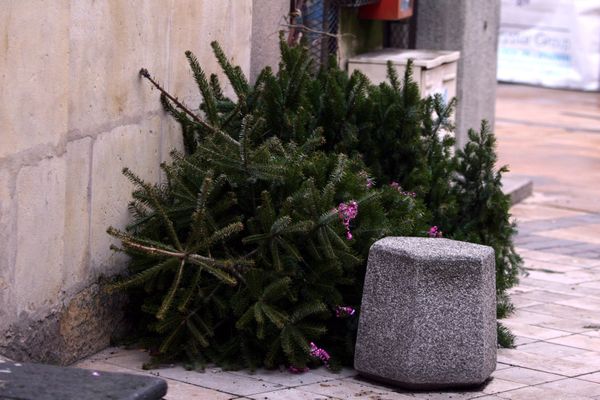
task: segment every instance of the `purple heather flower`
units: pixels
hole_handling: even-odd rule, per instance
[[[416,197],[416,193],[414,192],[403,191],[402,188],[397,182],[393,181],[390,183],[390,187],[397,190],[400,194],[405,196],[414,198]]]
[[[337,306],[335,310],[336,314],[336,317],[340,318],[347,317],[351,316],[355,314],[355,309],[349,306]]]
[[[352,240],[353,237],[350,231],[350,221],[357,217],[358,211],[358,205],[356,201],[351,201],[347,203],[340,203],[337,209],[338,215],[346,229],[346,236],[347,240]]]
[[[315,342],[310,342],[310,349],[311,347],[310,355],[314,358],[319,359],[326,365],[327,365],[330,358],[330,355],[323,349],[318,347],[313,343]]]
[[[429,237],[436,238],[441,238],[443,235],[442,231],[436,226],[433,226],[429,229],[428,233]]]

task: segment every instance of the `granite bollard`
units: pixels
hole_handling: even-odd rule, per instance
[[[495,264],[494,249],[486,246],[438,238],[388,237],[376,242],[370,250],[361,307],[355,355],[355,370],[366,377],[412,389],[433,389],[475,386],[486,381],[495,368],[497,343],[496,322]]]

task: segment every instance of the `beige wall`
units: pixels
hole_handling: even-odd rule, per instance
[[[120,173],[125,165],[144,178],[153,181],[159,180],[159,164],[168,157],[169,149],[181,145],[176,125],[165,116],[158,101],[158,92],[138,77],[139,67],[146,67],[170,90],[196,109],[199,99],[183,54],[186,49],[192,50],[210,73],[219,71],[208,43],[217,39],[229,55],[248,73],[250,69],[252,18],[252,0],[4,0],[0,9],[0,349],[9,347],[12,338],[53,313],[60,317],[72,298],[96,281],[100,275],[123,270],[124,260],[109,250],[110,240],[105,231],[110,224],[122,228],[128,220],[127,204],[132,187]]]

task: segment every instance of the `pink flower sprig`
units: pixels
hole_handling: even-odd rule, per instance
[[[416,197],[416,193],[414,192],[403,191],[402,188],[397,182],[393,181],[390,183],[390,187],[391,187],[397,190],[400,194],[405,196],[414,198]]]
[[[330,358],[330,355],[323,349],[318,347],[313,343],[315,342],[310,342],[310,350],[311,348],[310,354],[313,358],[321,360],[327,367]]]
[[[349,306],[337,306],[335,310],[336,317],[338,318],[342,318],[349,317],[354,315],[356,311],[355,309]]]
[[[338,215],[346,229],[346,236],[347,240],[352,240],[353,236],[350,230],[350,222],[355,219],[358,213],[358,203],[355,201],[351,201],[347,203],[340,203],[337,209]]]
[[[361,171],[359,174],[359,176],[363,177],[366,181],[366,186],[369,190],[370,189],[374,186],[375,182],[374,179],[369,176],[366,171]]]
[[[436,226],[432,226],[428,231],[429,238],[430,237],[435,238],[439,238],[443,237],[443,232]]]
[[[288,367],[288,371],[293,374],[297,374],[304,373],[309,371],[309,368],[307,367],[300,368],[292,365]]]

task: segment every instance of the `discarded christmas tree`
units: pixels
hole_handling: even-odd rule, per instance
[[[453,130],[449,118],[454,104],[444,104],[440,97],[422,100],[408,70],[401,83],[390,66],[390,84],[373,85],[358,71],[349,76],[333,62],[316,72],[304,47],[290,47],[281,41],[282,62],[276,75],[267,67],[251,85],[239,67],[231,65],[216,42],[211,45],[233,93],[229,98],[215,75],[207,76],[191,52],[185,53],[202,97],[201,112],[195,112],[166,91],[144,68],[140,73],[159,89],[163,106],[182,126],[184,152],[172,152],[173,162],[162,166],[167,180],[156,186],[144,182],[128,169],[123,172],[137,187],[130,207],[134,220],[125,232],[110,228],[109,233],[122,241],[118,249],[130,255],[129,275],[113,287],[129,289],[134,307],[142,312],[139,323],[140,334],[159,360],[185,358],[195,367],[209,361],[233,368],[283,365],[300,372],[310,365],[325,363],[331,367],[351,363],[367,253],[372,243],[385,236],[432,236],[430,225],[438,225],[446,236],[492,245],[499,255],[498,298],[504,301],[506,288],[514,283],[519,260],[510,243],[515,228],[506,225],[509,207],[499,191],[499,172],[493,175],[494,151],[488,132],[473,136],[465,152],[452,153],[453,140],[442,133]],[[465,196],[465,192],[482,187],[487,189],[486,196]],[[465,222],[465,210],[479,210],[479,218]],[[471,175],[471,166],[480,161],[481,174]],[[495,211],[490,209],[490,201],[502,204]]]

